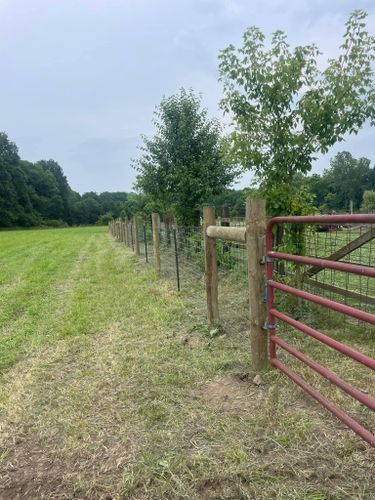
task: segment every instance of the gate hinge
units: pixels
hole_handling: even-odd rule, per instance
[[[266,330],[267,330],[274,329],[272,330],[276,329],[277,325],[276,323],[271,323],[265,322],[262,328]]]
[[[263,256],[260,260],[260,264],[272,263],[274,259],[271,257],[267,256]]]

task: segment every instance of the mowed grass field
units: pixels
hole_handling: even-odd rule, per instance
[[[161,499],[282,499],[375,499],[375,455],[373,450],[275,370],[262,374],[259,385],[254,382],[246,333],[240,332],[211,337],[201,311],[192,306],[197,297],[198,287],[178,294],[170,283],[157,278],[152,268],[140,262],[123,245],[113,242],[104,228],[76,228],[68,229],[0,232],[0,498]],[[366,351],[369,336],[356,337],[356,346]],[[368,412],[356,410],[366,423],[372,423]]]

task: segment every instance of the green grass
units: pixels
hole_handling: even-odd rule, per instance
[[[373,451],[277,372],[263,373],[261,385],[254,384],[246,333],[240,330],[213,337],[205,324],[204,307],[196,307],[196,301],[204,302],[202,283],[197,280],[180,294],[175,292],[171,283],[158,279],[152,268],[141,263],[122,244],[113,242],[102,227],[0,233],[1,338],[0,357],[0,498],[151,498],[314,499],[371,498],[375,497]],[[221,296],[233,286],[229,280],[221,283]],[[372,423],[369,415],[363,413],[365,423]],[[364,348],[367,339],[356,340]]]

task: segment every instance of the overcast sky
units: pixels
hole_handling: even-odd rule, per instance
[[[130,165],[130,159],[136,156],[141,134],[151,135],[153,111],[164,95],[171,95],[183,87],[191,87],[203,95],[203,103],[211,115],[223,119],[218,104],[222,90],[218,80],[218,52],[231,43],[239,46],[244,29],[256,24],[268,35],[277,29],[285,29],[292,44],[317,43],[327,56],[334,56],[337,52],[346,19],[352,10],[362,8],[369,12],[368,25],[370,32],[375,33],[375,0],[85,0],[0,0],[0,41],[1,47],[0,106],[0,127],[19,147],[21,157],[31,161],[53,158],[62,166],[72,188],[78,191],[129,191],[136,176]],[[346,149],[356,156],[366,156],[374,162],[374,130],[367,127],[358,136],[350,138],[315,163],[314,171],[322,171],[334,153]],[[246,176],[238,186],[244,186],[249,181]]]

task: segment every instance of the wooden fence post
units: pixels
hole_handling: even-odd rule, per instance
[[[129,246],[129,222],[127,217],[125,218],[124,227],[124,242],[126,246]]]
[[[140,256],[140,250],[139,231],[139,223],[138,216],[134,216],[133,220],[134,238],[134,242],[135,254],[138,256]]]
[[[203,229],[204,237],[205,259],[205,275],[207,304],[207,312],[209,324],[219,324],[218,290],[217,254],[216,249],[216,242],[214,238],[210,238],[207,234],[207,227],[209,226],[216,225],[215,207],[210,206],[204,207],[203,214]]]
[[[123,236],[123,221],[121,217],[120,220],[120,242],[123,242],[124,237]]]
[[[160,219],[159,215],[156,213],[152,213],[152,220],[153,242],[153,248],[155,265],[157,272],[160,272],[161,267],[160,256],[160,237],[159,233]]]
[[[267,318],[267,306],[264,300],[265,266],[261,261],[264,254],[264,245],[266,221],[265,204],[265,200],[252,200],[248,199],[246,203],[246,235],[248,255],[249,307],[250,331],[251,355],[254,369],[258,371],[267,368],[268,364],[268,336],[264,328]]]
[[[125,222],[123,219],[122,224],[122,241],[125,245]]]

